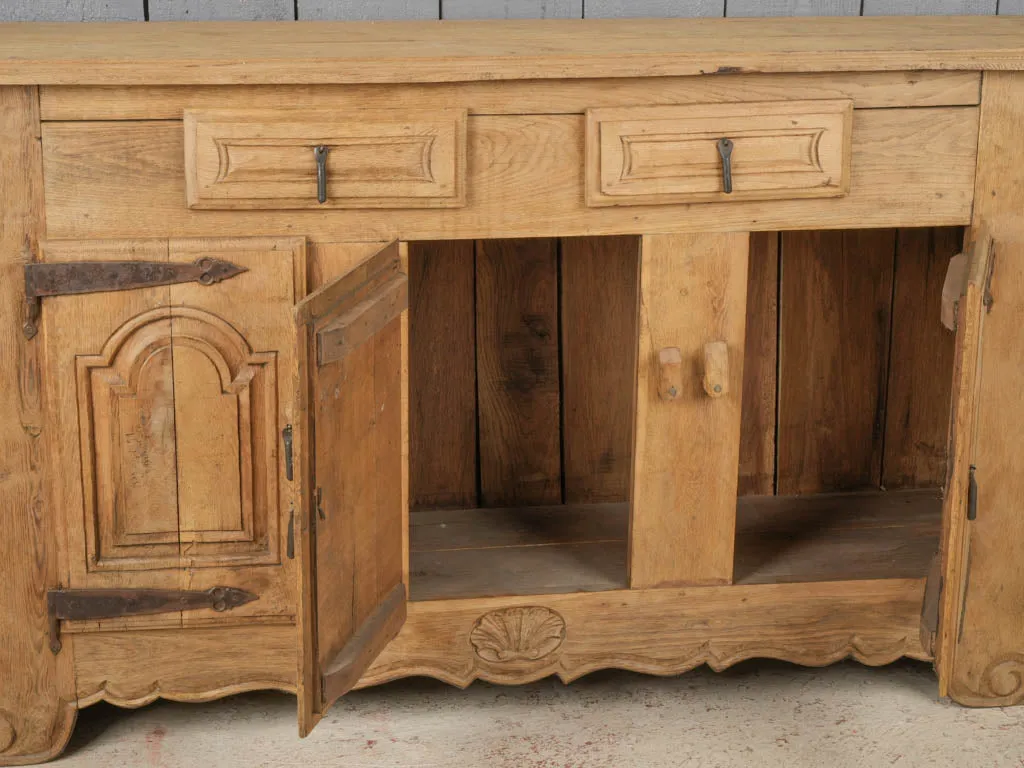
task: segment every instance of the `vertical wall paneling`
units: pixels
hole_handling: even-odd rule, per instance
[[[997,0],[864,0],[863,9],[863,15],[867,16],[878,15],[991,15],[996,13],[997,5]]]
[[[154,21],[197,21],[228,20],[232,21],[245,20],[294,20],[294,0],[216,0],[212,3],[207,0],[149,0],[149,20]]]
[[[904,229],[899,231],[894,278],[892,326],[882,483],[888,488],[941,487],[946,477],[947,434],[951,391],[951,376],[947,373],[953,370],[955,338],[940,322],[941,290],[950,258],[961,250],[963,234],[959,227]]]
[[[747,297],[747,311],[739,468],[739,495],[771,495],[774,490],[778,331],[778,278],[780,233],[775,232],[751,233]]]
[[[557,303],[557,239],[521,239],[478,241],[476,262],[477,370],[481,506],[553,505],[561,501],[560,390]]]
[[[591,238],[567,238],[562,241],[560,292],[561,298],[564,487],[566,503],[626,501],[629,495],[630,461],[632,446],[637,337],[639,237],[595,237]]]
[[[893,229],[814,232],[788,232],[783,234],[781,266],[777,486],[778,494],[810,493],[843,489],[877,487],[880,483],[895,241]]]
[[[665,17],[722,17],[725,11],[725,0],[584,0],[584,16],[588,18]]]
[[[144,9],[143,0],[4,0],[0,5],[0,22],[15,21],[144,21]]]
[[[856,16],[860,14],[861,0],[728,0],[726,12],[729,17],[805,16]]]
[[[998,11],[999,15],[1024,15],[1024,0],[998,0]]]
[[[409,263],[410,385],[410,488],[412,507],[475,507],[477,503],[477,456],[474,246],[472,241],[410,243]]]
[[[565,18],[581,18],[583,14],[583,0],[441,0],[441,17],[445,19],[496,19]]]
[[[439,19],[439,0],[297,0],[298,20],[392,20]]]

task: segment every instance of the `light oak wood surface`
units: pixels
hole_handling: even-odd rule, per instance
[[[731,582],[738,466],[749,237],[745,234],[723,235],[644,235],[641,244],[639,334],[636,388],[636,412],[631,501],[629,581],[631,588],[692,584],[721,584]],[[724,343],[733,361],[728,372],[728,391],[723,397],[709,397],[702,387],[704,352],[707,343]],[[659,396],[660,368],[657,354],[668,346],[681,350],[682,390],[678,398],[665,400]]]
[[[412,109],[467,109],[470,114],[581,114],[588,108],[694,104],[785,99],[852,99],[856,109],[868,108],[977,105],[980,99],[980,73],[971,71],[847,72],[842,78],[818,73],[772,74],[723,74],[713,78],[675,77],[403,84],[302,85],[276,86],[241,85],[225,86],[51,86],[40,88],[40,109],[44,121],[181,119],[185,110],[234,109],[321,109],[327,103],[340,109],[391,111],[399,104]]]
[[[863,227],[953,225],[970,223],[978,134],[976,107],[862,110],[854,113],[849,195],[834,198],[590,209],[584,202],[584,117],[565,115],[471,117],[469,121],[467,207],[459,209],[384,211],[350,210],[318,211],[192,211],[185,206],[184,131],[180,123],[159,121],[126,122],[48,123],[43,125],[44,168],[49,236],[67,238],[233,235],[300,233],[318,241],[524,237],[687,231],[729,231]]]
[[[1013,18],[856,18],[684,19],[495,21],[346,23],[210,23],[199,27],[184,22],[132,27],[24,24],[0,26],[0,84],[98,84],[365,83],[643,76],[696,75],[735,72],[833,72],[928,69],[1024,69],[1023,21]]]

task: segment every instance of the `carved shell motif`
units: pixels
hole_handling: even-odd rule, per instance
[[[16,738],[16,734],[10,715],[5,710],[0,710],[0,753],[4,752],[12,746]]]
[[[544,658],[560,647],[566,636],[566,624],[561,615],[547,608],[536,606],[499,609],[489,612],[478,619],[470,635],[470,641],[479,657],[485,661],[498,662],[533,661]]]

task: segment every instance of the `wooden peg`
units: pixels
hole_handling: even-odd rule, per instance
[[[658,392],[662,400],[671,401],[679,398],[682,391],[682,357],[680,349],[676,347],[666,347],[659,350],[659,377]]]
[[[728,393],[729,364],[728,357],[728,346],[724,341],[708,342],[704,348],[704,368],[703,387],[708,396],[715,398],[721,397]]]

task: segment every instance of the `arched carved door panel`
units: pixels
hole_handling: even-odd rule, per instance
[[[44,261],[106,261],[191,262],[206,256],[228,261],[245,271],[213,286],[193,283],[49,298],[42,316],[54,433],[54,507],[63,510],[69,553],[71,588],[151,588],[202,590],[225,584],[254,593],[260,598],[223,615],[207,610],[110,620],[67,628],[71,630],[212,623],[267,615],[291,619],[296,613],[295,565],[288,555],[288,527],[300,505],[298,483],[288,481],[281,433],[297,419],[295,378],[299,369],[292,307],[305,294],[305,242],[295,238],[53,242],[44,245]]]

